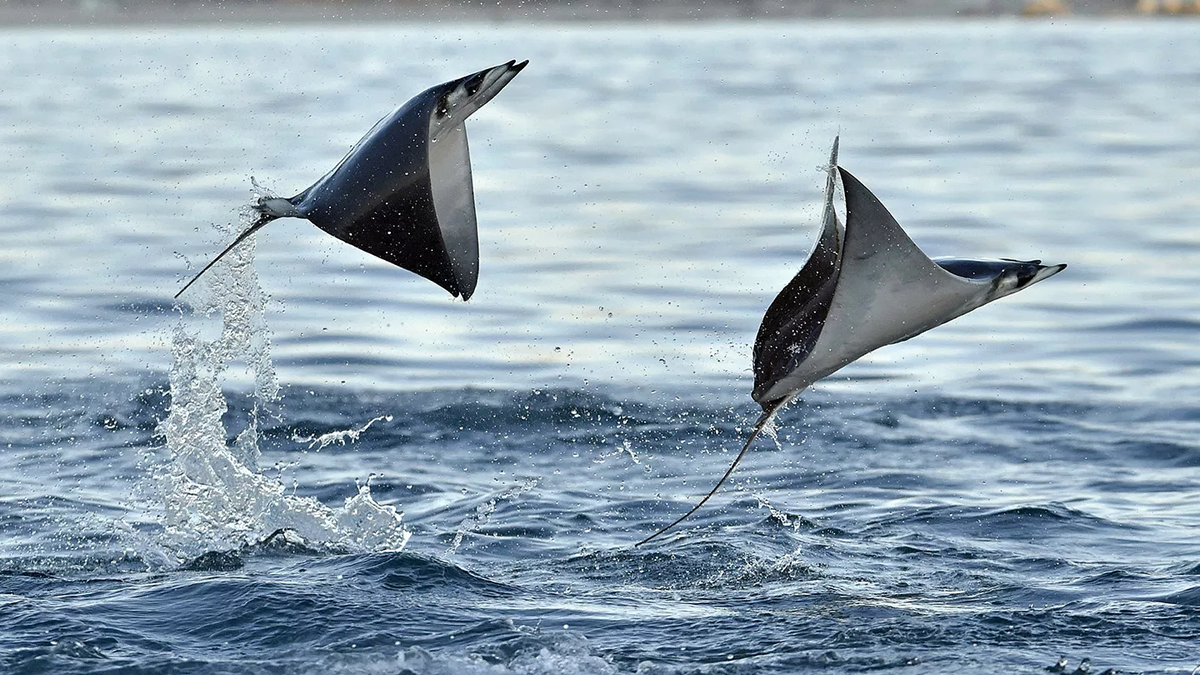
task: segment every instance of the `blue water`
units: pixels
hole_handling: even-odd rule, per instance
[[[0,40],[0,223],[4,321],[0,335],[0,669],[7,673],[572,673],[1043,672],[1065,656],[1065,670],[1188,673],[1200,663],[1200,155],[1200,24],[1181,22],[980,23],[316,26],[6,30]],[[842,163],[874,190],[930,255],[1036,258],[1071,266],[1059,276],[906,343],[885,348],[813,388],[782,416],[777,441],[760,440],[722,493],[682,527],[651,547],[629,547],[689,507],[725,469],[758,412],[750,400],[750,346],[762,312],[803,261],[815,230],[828,146],[840,131]],[[532,64],[470,123],[482,253],[479,291],[467,305],[296,220],[274,223],[176,308],[170,295],[232,236],[253,177],[284,195],[321,176],[379,116],[422,88],[516,57]]]

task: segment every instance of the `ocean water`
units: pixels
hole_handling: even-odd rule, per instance
[[[7,673],[731,674],[735,673],[1192,672],[1200,663],[1200,23],[1069,20],[1044,22],[261,26],[4,29],[0,45],[0,284],[0,669]],[[1071,264],[1061,275],[908,342],[882,349],[814,387],[781,416],[777,439],[761,439],[722,492],[683,526],[648,547],[630,546],[691,506],[726,468],[752,423],[750,347],[763,311],[800,266],[813,241],[829,144],[840,132],[842,164],[871,187],[930,255],[1034,258]],[[333,240],[302,220],[272,223],[176,304],[170,296],[238,230],[253,178],[278,193],[295,194],[329,169],[380,116],[424,88],[514,58],[532,64],[469,122],[481,239],[480,290],[464,305],[429,283]]]

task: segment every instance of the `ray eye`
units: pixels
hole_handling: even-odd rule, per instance
[[[482,76],[476,76],[467,81],[464,85],[468,95],[473,96],[478,92],[483,82]]]

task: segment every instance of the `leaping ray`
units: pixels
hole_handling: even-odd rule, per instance
[[[178,297],[222,257],[265,224],[282,217],[302,217],[332,235],[364,251],[433,281],[455,296],[468,300],[476,288],[478,272],[478,249],[476,215],[465,120],[500,92],[528,63],[512,61],[426,90],[378,122],[349,152],[334,169],[310,187],[292,198],[260,198],[252,205],[260,217],[174,296]]]
[[[838,139],[835,139],[827,178],[822,229],[815,246],[802,269],[772,302],[760,326],[753,349],[755,381],[752,397],[764,409],[745,444],[714,488],[685,515],[637,543],[637,547],[658,537],[698,510],[726,481],[760,432],[781,409],[806,387],[879,347],[906,340],[992,301],[1032,285],[1063,270],[1066,264],[1043,266],[1040,261],[988,260],[948,258],[929,259],[915,244],[874,194],[838,163]],[[846,222],[843,227],[834,208],[834,196],[839,178],[845,195]]]

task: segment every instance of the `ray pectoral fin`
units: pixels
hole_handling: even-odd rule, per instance
[[[753,369],[755,376],[752,398],[757,402],[772,401],[779,397],[771,392],[787,375],[794,373],[808,358],[821,333],[831,306],[840,271],[845,231],[833,204],[838,176],[838,155],[839,139],[835,138],[828,165],[821,230],[813,248],[801,269],[775,298],[764,315],[753,346]]]
[[[256,222],[249,227],[246,231],[241,234],[198,273],[179,291],[173,297],[177,299],[196,281],[227,254],[242,242],[248,237],[268,223],[276,218],[267,214],[261,214]]]
[[[725,473],[711,490],[695,505],[687,512],[668,525],[660,529],[651,535],[638,542],[633,546],[638,547],[655,539],[670,530],[697,511],[715,494],[731,475],[746,453],[752,443],[778,411],[784,407],[790,400],[790,396],[774,402],[765,410],[756,422],[747,440]]]
[[[477,225],[468,142],[465,127],[461,124],[446,133],[437,143],[431,143],[429,149],[430,188],[441,237],[456,286],[464,301],[469,300],[477,285],[479,261]]]

